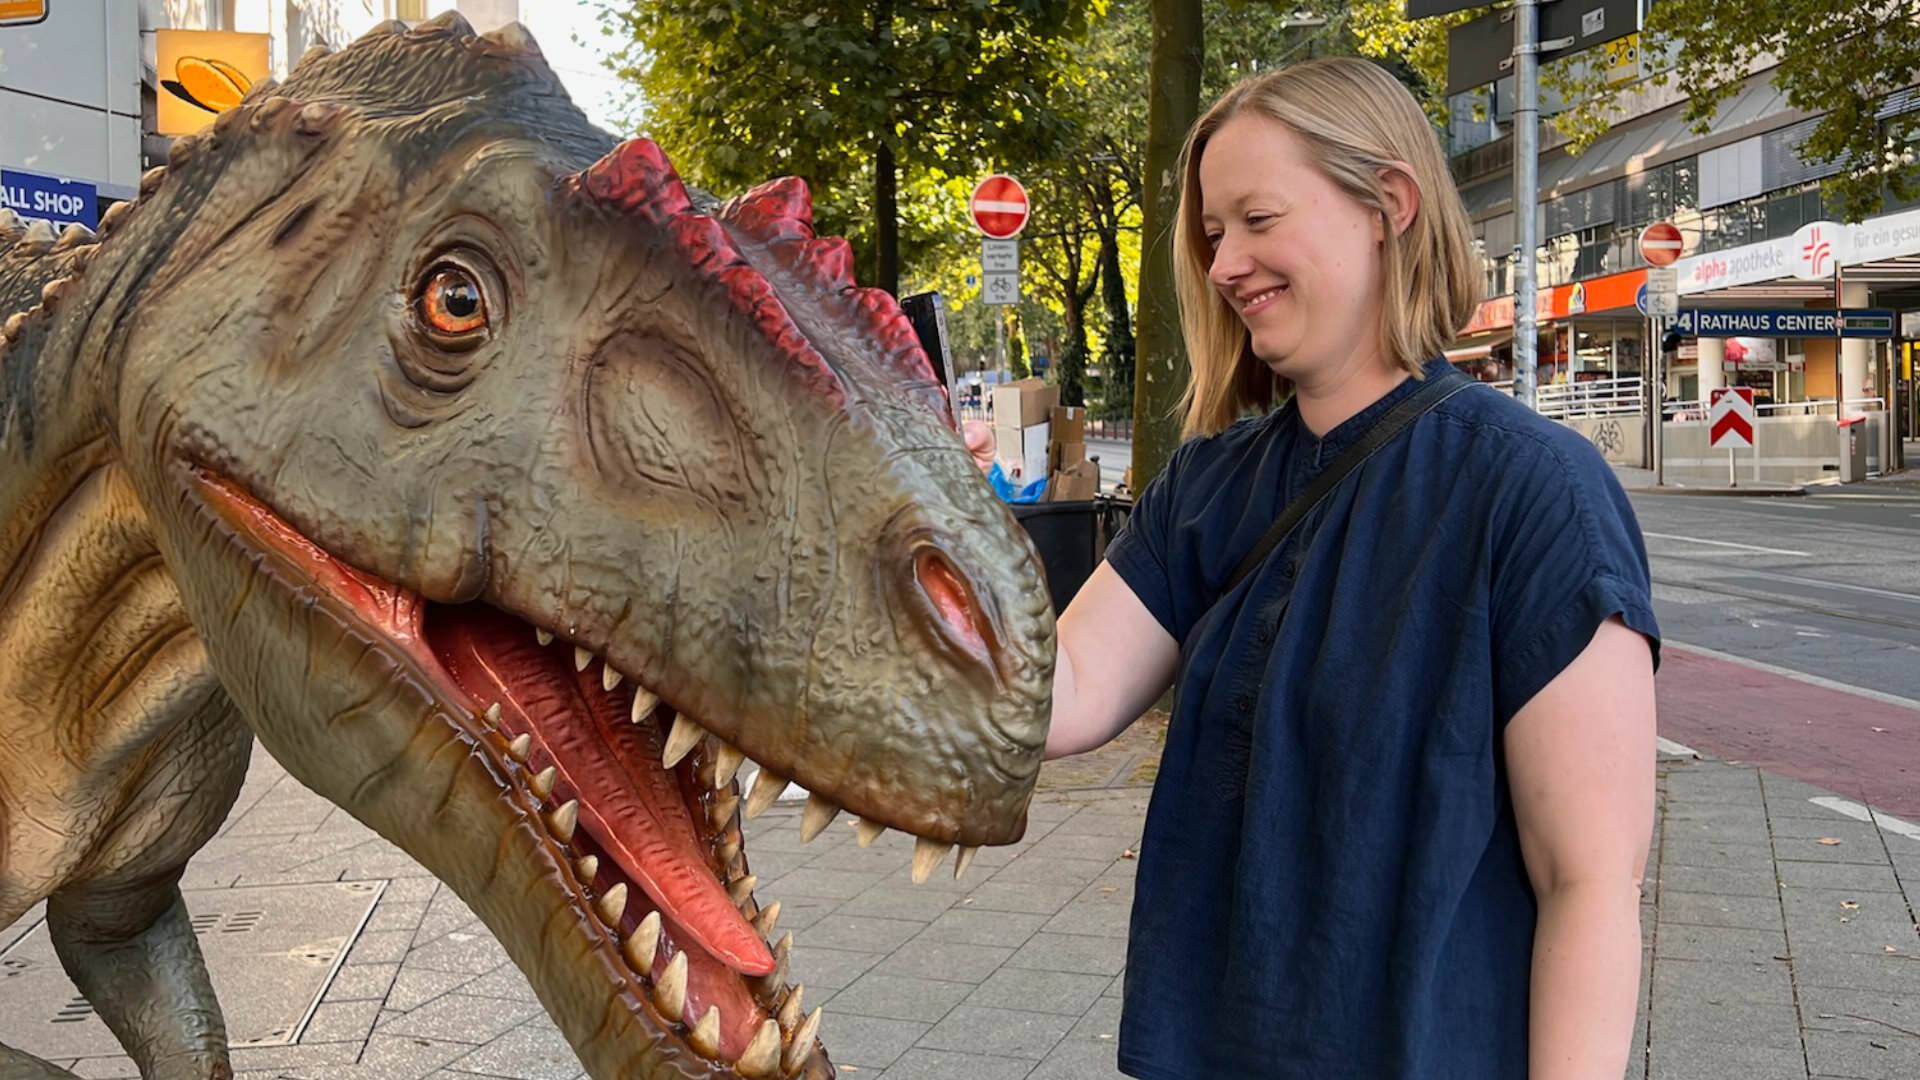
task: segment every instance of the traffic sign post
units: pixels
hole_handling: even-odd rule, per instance
[[[1006,306],[1020,301],[1018,242],[1016,238],[1029,219],[1031,208],[1026,189],[1014,177],[994,173],[977,184],[969,200],[969,209],[973,222],[983,235],[982,250],[982,301],[988,305]],[[1002,370],[1006,367],[1005,317],[1003,311],[996,321],[996,368]]]
[[[970,213],[977,228],[989,239],[1006,240],[1017,236],[1030,218],[1030,206],[1026,190],[1015,178],[1001,174],[993,174],[982,180],[975,188],[969,203]]]
[[[1684,253],[1684,236],[1673,223],[1663,221],[1648,225],[1640,234],[1639,245],[1643,257],[1650,267],[1672,267]]]
[[[1754,391],[1748,387],[1722,387],[1711,390],[1709,417],[1710,446],[1715,449],[1726,448],[1729,456],[1729,487],[1737,487],[1736,463],[1734,451],[1739,448],[1752,448],[1755,443],[1755,414]]]

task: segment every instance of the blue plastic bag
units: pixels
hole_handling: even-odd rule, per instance
[[[1045,477],[1033,481],[1023,487],[1017,487],[1005,476],[1000,464],[994,463],[987,477],[994,490],[1002,500],[1010,504],[1035,503],[1041,501],[1047,482]]]

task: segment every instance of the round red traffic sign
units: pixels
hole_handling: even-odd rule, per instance
[[[981,181],[975,188],[970,201],[970,212],[977,227],[988,237],[994,239],[1006,239],[1016,236],[1029,219],[1030,209],[1026,189],[1012,177],[996,173]]]
[[[1667,222],[1657,222],[1646,227],[1640,235],[1639,244],[1642,255],[1649,265],[1661,267],[1671,266],[1678,261],[1684,251],[1684,242],[1682,234],[1676,226]]]

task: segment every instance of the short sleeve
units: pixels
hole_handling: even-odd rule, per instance
[[[1190,441],[1178,448],[1160,474],[1143,490],[1125,524],[1109,543],[1104,557],[1147,609],[1177,642],[1182,640],[1185,627],[1178,625],[1176,594],[1181,586],[1170,569],[1175,565],[1173,549],[1179,477],[1195,443]]]
[[[1499,501],[1492,547],[1491,610],[1497,716],[1504,725],[1587,647],[1601,623],[1614,616],[1647,638],[1657,668],[1660,638],[1651,603],[1651,583],[1643,539],[1631,505],[1610,468],[1584,439],[1572,438],[1535,440],[1537,456],[1506,473],[1511,486]]]

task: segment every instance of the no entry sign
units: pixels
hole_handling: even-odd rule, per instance
[[[1657,222],[1646,227],[1641,234],[1639,242],[1642,255],[1649,266],[1662,267],[1672,266],[1683,254],[1684,242],[1682,234],[1676,226],[1668,222]]]
[[[1754,391],[1748,387],[1723,387],[1712,390],[1709,417],[1711,449],[1751,448],[1754,442],[1755,404]]]
[[[970,200],[970,212],[977,227],[989,238],[1004,239],[1016,236],[1027,222],[1031,210],[1025,188],[1014,178],[1001,174],[994,174],[981,181],[976,187]]]

